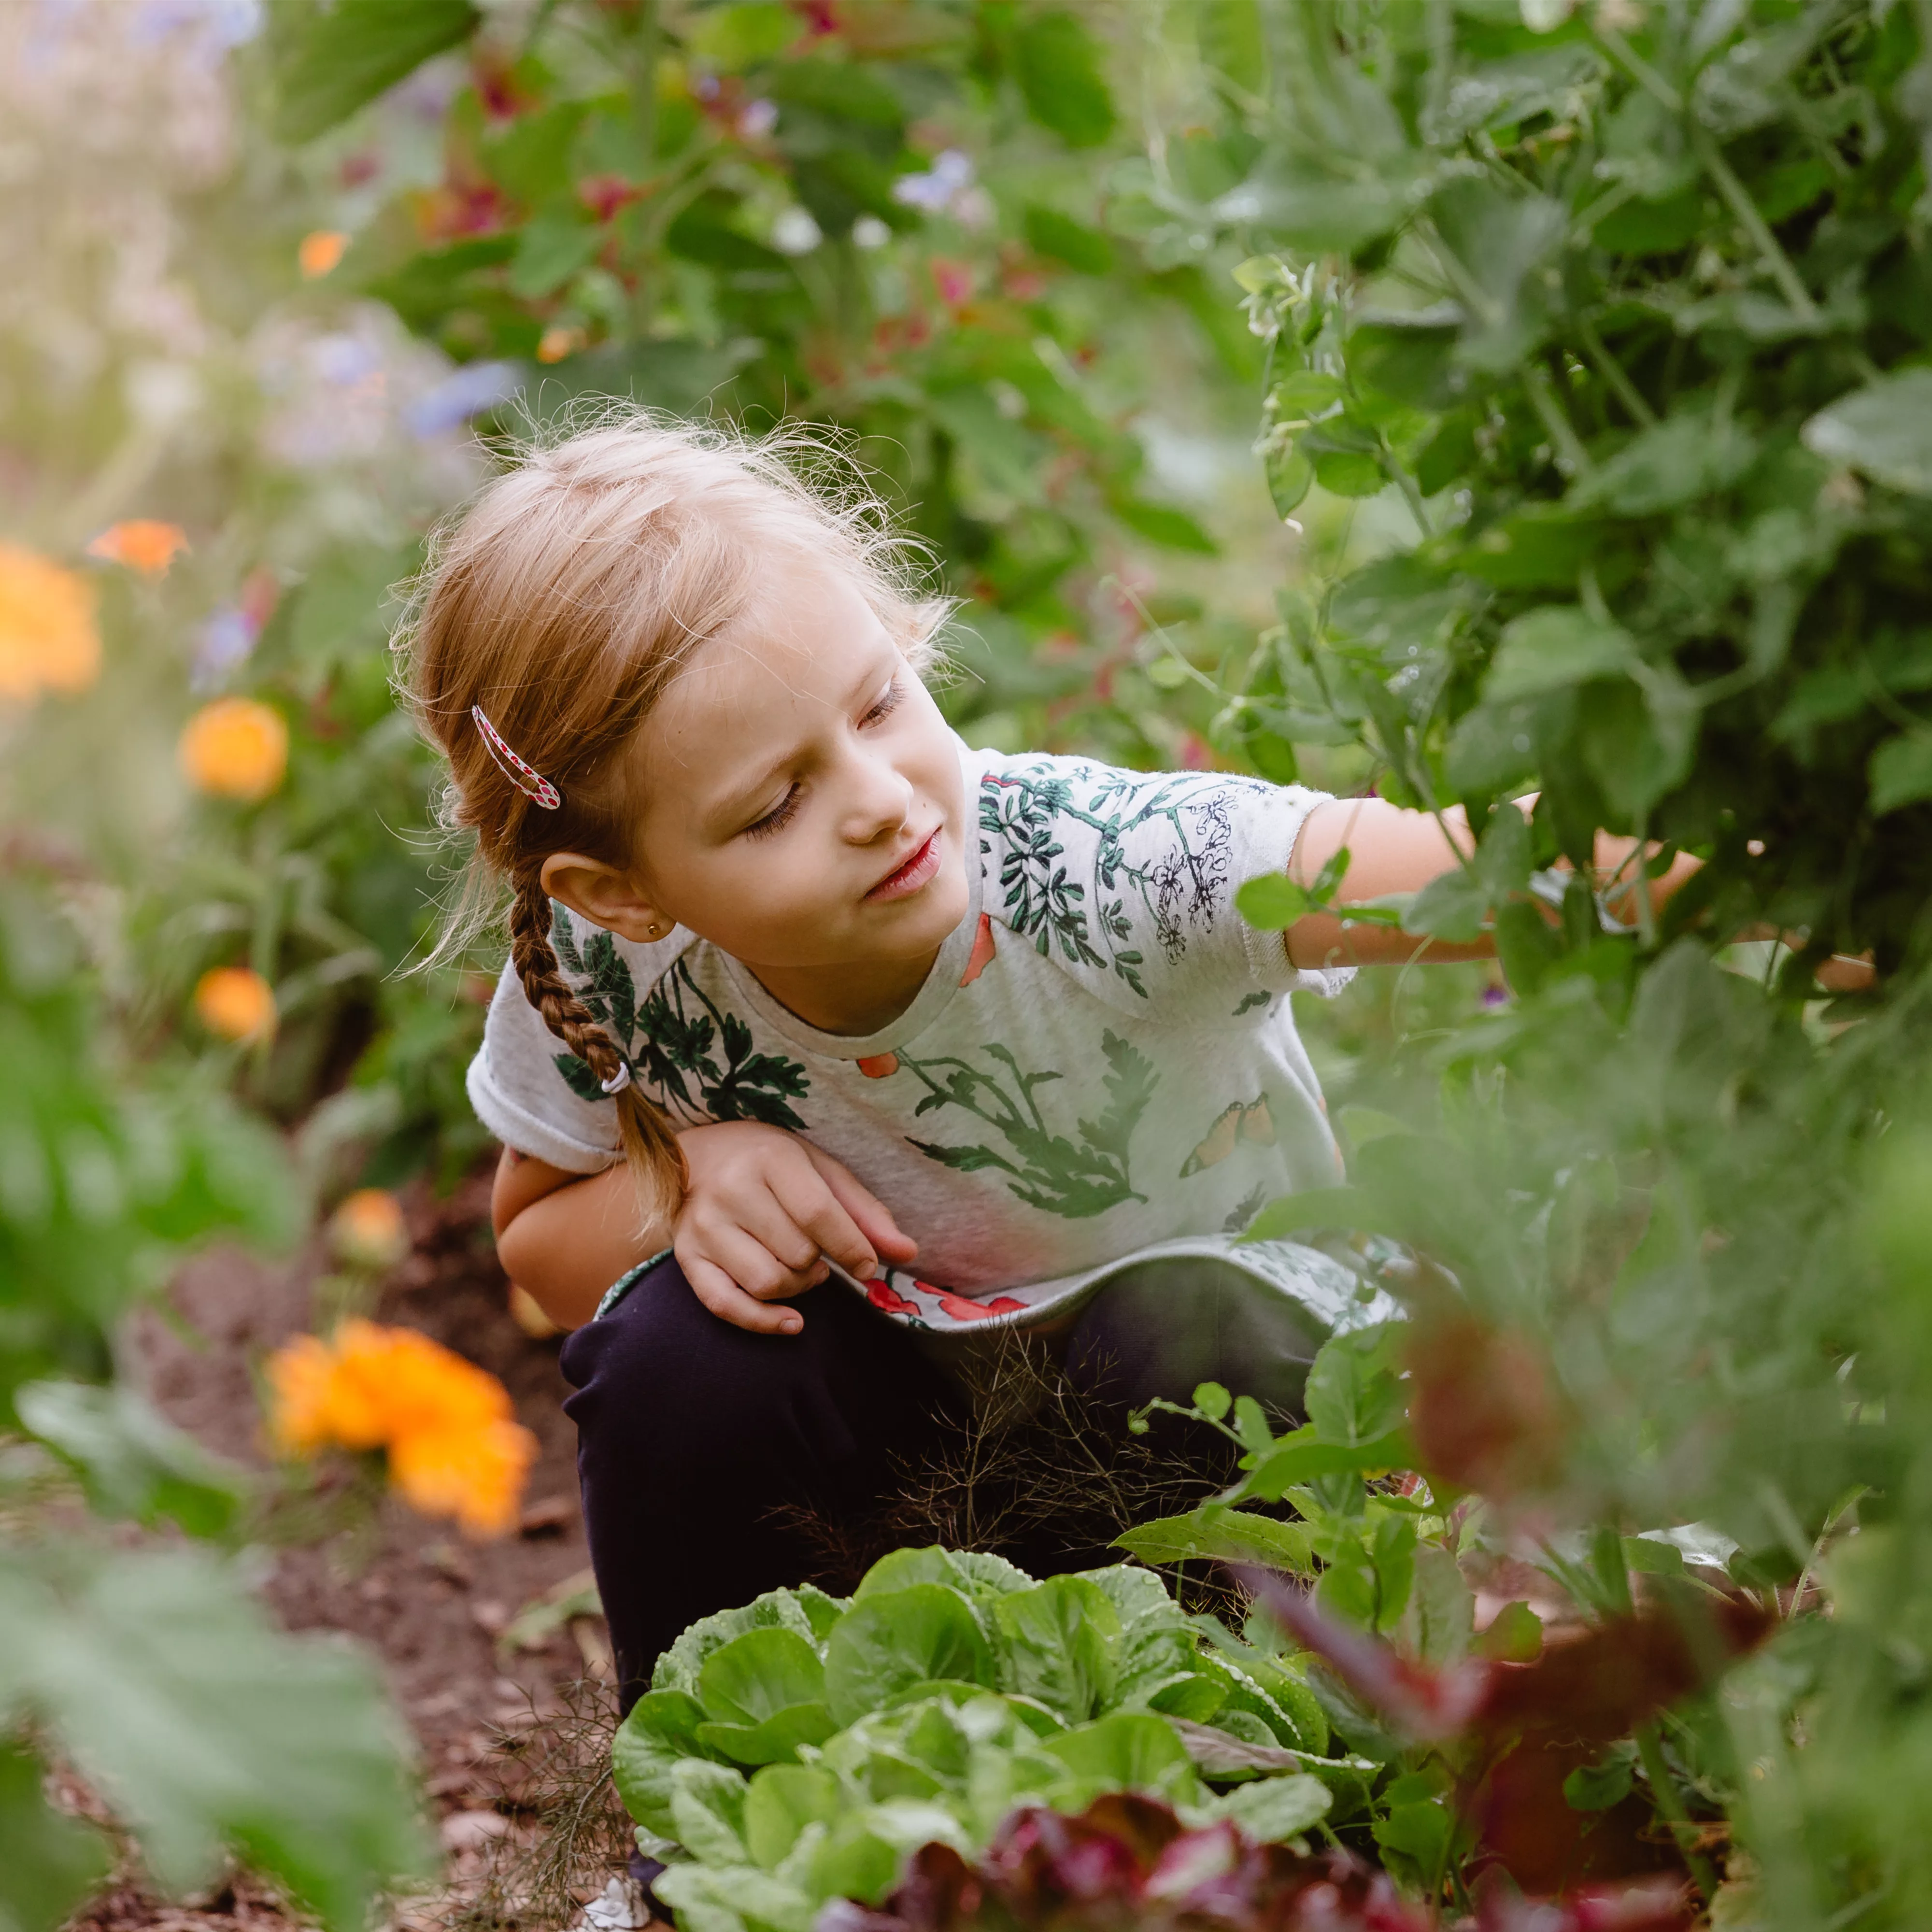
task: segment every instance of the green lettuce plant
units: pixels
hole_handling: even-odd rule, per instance
[[[1022,1802],[1077,1810],[1101,1792],[1138,1790],[1162,1796],[1196,1824],[1228,1817],[1264,1839],[1286,1839],[1362,1802],[1367,1764],[1330,1756],[1328,1720],[1292,1664],[1258,1658],[1255,1671],[1210,1648],[1156,1575],[1126,1564],[1038,1582],[997,1556],[933,1548],[896,1551],[874,1565],[848,1600],[809,1588],[776,1592],[693,1625],[658,1661],[652,1683],[616,1735],[613,1773],[644,1846],[671,1863],[656,1888],[699,1932],[741,1932],[746,1924],[806,1932],[828,1898],[881,1899],[919,1846],[938,1841],[975,1853]]]

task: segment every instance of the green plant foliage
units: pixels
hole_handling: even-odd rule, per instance
[[[1273,346],[1263,448],[1283,514],[1316,483],[1334,496],[1385,496],[1408,526],[1401,556],[1334,567],[1277,636],[1284,684],[1371,754],[1391,796],[1485,814],[1498,795],[1540,785],[1534,860],[1588,859],[1595,827],[1642,832],[1708,856],[1707,878],[1660,937],[1694,917],[1808,932],[1815,950],[1874,949],[1888,966],[1906,956],[1924,888],[1925,728],[1913,710],[1928,577],[1924,502],[1932,490],[1932,274],[1924,239],[1922,17],[1912,6],[1752,4],[1715,14],[1660,5],[1618,26],[1591,8],[1450,9],[1325,0],[1294,12],[1302,64],[1271,104],[1246,104],[1257,152],[1238,202],[1255,254],[1239,273],[1253,326]],[[1434,932],[1462,934],[1524,892],[1519,870],[1466,881]]]
[[[1365,1766],[1330,1759],[1322,1709],[1288,1661],[1252,1653],[1263,1679],[1208,1648],[1156,1576],[1126,1566],[1037,1582],[996,1557],[935,1548],[895,1551],[872,1568],[848,1604],[809,1591],[779,1591],[692,1626],[664,1655],[613,1744],[613,1775],[645,1843],[673,1862],[658,1892],[710,1932],[734,1932],[746,1922],[805,1929],[829,1898],[882,1898],[920,1845],[940,1841],[968,1852],[984,1846],[1015,1804],[1028,1801],[1076,1810],[1101,1792],[1137,1790],[1165,1798],[1196,1822],[1229,1816],[1258,1835],[1292,1838],[1324,1815],[1335,1788],[1359,1802]]]
[[[95,1828],[50,1810],[42,1795],[44,1748],[76,1768],[135,1838],[149,1872],[170,1890],[205,1883],[231,1850],[279,1882],[332,1929],[359,1929],[380,1885],[424,1870],[428,1847],[414,1806],[405,1744],[372,1664],[352,1650],[277,1631],[229,1564],[193,1549],[120,1549],[64,1518],[57,1534],[41,1533],[33,1508],[60,1459],[100,1516],[226,1540],[240,1529],[250,1484],[167,1424],[130,1388],[84,1379],[107,1376],[120,1318],[195,1244],[219,1232],[266,1238],[291,1232],[298,1197],[274,1142],[208,1084],[117,1064],[88,974],[51,899],[16,880],[0,892],[0,1036],[10,1071],[0,1097],[6,1185],[0,1192],[0,1390],[14,1440],[0,1466],[0,1924],[46,1932],[66,1917],[110,1862]]]

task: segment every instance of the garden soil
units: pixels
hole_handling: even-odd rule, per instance
[[[567,1598],[590,1577],[574,1472],[574,1430],[564,1414],[557,1342],[530,1340],[512,1318],[488,1226],[488,1175],[479,1172],[443,1201],[418,1188],[404,1196],[412,1251],[379,1286],[372,1316],[424,1331],[500,1377],[542,1448],[526,1486],[520,1533],[480,1544],[391,1500],[370,1524],[320,1545],[279,1550],[262,1594],[288,1628],[348,1632],[374,1649],[417,1739],[448,1867],[443,1892],[400,1907],[403,1925],[443,1924],[472,1898],[516,1840],[538,1829],[529,1804],[530,1762],[562,1726],[594,1731],[609,1711],[609,1646],[601,1618],[580,1614],[519,1646],[517,1620],[532,1605]],[[269,1352],[309,1327],[327,1262],[320,1240],[292,1262],[269,1262],[234,1251],[212,1252],[183,1270],[164,1310],[142,1316],[135,1336],[140,1374],[162,1412],[213,1450],[244,1464],[266,1464],[256,1378]],[[74,1932],[284,1932],[288,1922],[268,1893],[242,1874],[196,1900],[163,1902],[129,1873],[74,1922]]]

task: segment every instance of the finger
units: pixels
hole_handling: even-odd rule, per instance
[[[776,1180],[774,1190],[782,1207],[817,1249],[860,1280],[868,1279],[878,1271],[878,1256],[872,1243],[832,1191],[826,1180],[814,1168]]]
[[[679,1256],[680,1264],[694,1293],[710,1312],[732,1324],[752,1332],[784,1334],[796,1334],[803,1324],[800,1311],[788,1306],[770,1306],[750,1296],[720,1268],[701,1258]]]
[[[803,1292],[824,1277],[825,1264],[815,1254],[808,1267],[800,1270],[788,1268],[758,1240],[741,1228],[733,1226],[704,1241],[700,1256],[728,1274],[740,1288],[760,1302],[782,1299]]]
[[[888,1209],[841,1162],[807,1142],[801,1142],[808,1156],[840,1204],[878,1254],[895,1262],[908,1263],[917,1257],[918,1244],[900,1230]]]
[[[787,1195],[798,1193],[796,1188],[786,1190],[782,1177],[773,1176],[754,1198],[735,1204],[731,1219],[736,1228],[764,1246],[782,1265],[801,1276],[820,1261],[824,1242],[803,1225]]]

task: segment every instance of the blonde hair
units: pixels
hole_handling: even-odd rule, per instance
[[[581,416],[511,447],[509,466],[434,532],[396,644],[410,664],[406,696],[420,728],[450,766],[442,814],[446,828],[474,838],[470,872],[438,955],[471,938],[505,885],[512,958],[527,997],[552,1031],[607,1088],[622,1080],[626,1052],[561,972],[552,938],[554,910],[540,877],[547,856],[568,850],[623,868],[634,862],[634,797],[624,754],[645,718],[694,651],[746,613],[775,556],[790,555],[847,572],[916,669],[925,669],[950,606],[922,592],[926,554],[895,529],[890,513],[842,446],[823,432],[788,424],[764,436],[605,404],[588,428]],[[688,1178],[670,1118],[632,1082],[615,1094],[621,1143],[647,1217],[673,1210]],[[520,788],[492,756],[471,716],[478,706],[515,753],[561,792],[559,808],[546,810]]]

